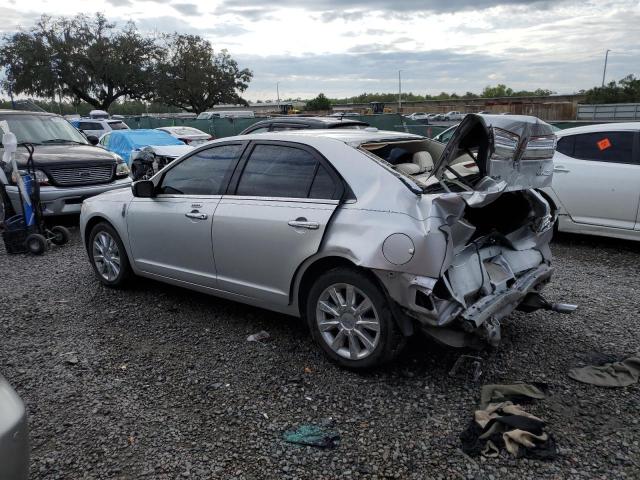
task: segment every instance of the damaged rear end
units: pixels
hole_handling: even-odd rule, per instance
[[[424,227],[424,245],[415,247],[425,248],[432,266],[436,254],[439,269],[423,276],[406,273],[393,276],[379,275],[389,293],[406,315],[415,320],[426,333],[447,344],[460,347],[471,345],[483,340],[495,346],[501,340],[500,321],[516,309],[530,311],[540,308],[569,311],[572,306],[550,305],[539,294],[553,274],[549,244],[553,231],[554,215],[547,201],[536,189],[550,185],[553,168],[552,158],[555,148],[555,136],[550,126],[534,117],[467,115],[429,173],[410,177],[423,192],[418,206]],[[439,243],[441,248],[432,248]]]

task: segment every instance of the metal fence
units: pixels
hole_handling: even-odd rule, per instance
[[[175,118],[159,118],[158,117],[128,117],[123,120],[131,129],[148,129],[169,126],[187,126],[199,129],[217,138],[237,135],[252,124],[264,118],[218,118],[207,120],[202,120]],[[397,114],[385,114],[381,115],[365,115],[348,117],[348,119],[361,120],[380,130],[388,130],[413,133],[432,137],[449,127],[438,125],[427,125],[406,118]]]
[[[620,121],[627,121],[640,120],[640,103],[622,103],[618,104],[608,104],[578,105],[577,112],[577,120]]]

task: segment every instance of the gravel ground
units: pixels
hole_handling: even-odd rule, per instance
[[[640,244],[585,237],[561,237],[554,245],[557,273],[546,293],[551,300],[577,302],[581,309],[570,317],[541,311],[530,315],[515,313],[503,329],[504,341],[498,350],[485,352],[482,382],[474,384],[470,378],[450,378],[447,373],[460,353],[417,337],[394,365],[366,374],[344,371],[327,362],[312,344],[304,327],[295,319],[138,278],[128,291],[104,289],[95,279],[75,229],[71,245],[49,251],[44,257],[7,256],[0,245],[0,368],[27,404],[32,440],[32,479],[315,478],[640,478],[640,385],[617,389],[605,389],[577,383],[566,376],[567,369],[588,361],[594,353],[624,355],[637,351],[640,334],[640,276],[638,270]],[[480,383],[505,383],[540,381],[549,384],[551,397],[526,408],[548,421],[562,452],[553,463],[510,458],[472,459],[461,452],[458,438],[478,402]],[[283,430],[307,423],[331,422],[341,435],[341,445],[332,451],[287,444],[281,438]],[[247,335],[261,330],[269,331],[273,340],[263,344],[246,342]]]

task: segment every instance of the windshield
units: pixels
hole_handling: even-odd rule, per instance
[[[58,143],[71,143],[88,144],[87,140],[66,120],[62,117],[43,115],[16,114],[18,115],[2,115],[0,119],[7,121],[10,131],[15,134],[18,143],[31,143],[35,144]]]

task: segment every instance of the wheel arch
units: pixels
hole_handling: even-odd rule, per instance
[[[307,295],[315,279],[323,273],[334,268],[341,267],[349,268],[360,272],[366,275],[374,284],[378,286],[385,297],[394,315],[394,318],[403,335],[408,336],[413,335],[413,324],[401,311],[389,294],[386,288],[377,275],[374,274],[370,269],[358,264],[352,259],[348,257],[335,254],[330,254],[310,259],[300,267],[293,283],[291,295],[295,306],[301,318],[305,316]]]

